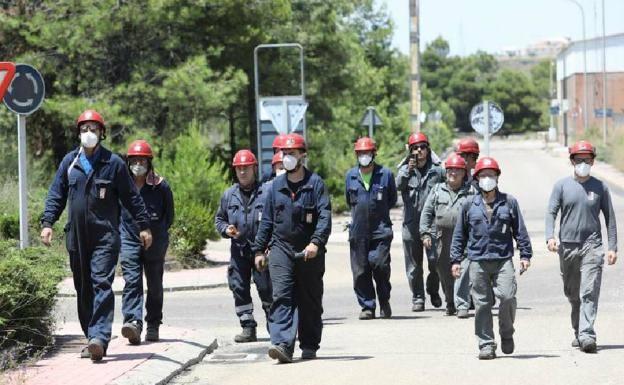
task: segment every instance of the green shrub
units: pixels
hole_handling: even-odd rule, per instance
[[[12,213],[3,213],[0,217],[0,239],[19,239],[19,215]]]
[[[171,231],[171,238],[172,250],[177,259],[185,266],[190,267],[197,266],[205,261],[200,253],[204,249],[207,239],[217,239],[219,235],[214,228],[214,219],[222,194],[228,186],[227,177],[223,163],[213,156],[209,148],[208,139],[202,135],[196,122],[192,122],[186,134],[180,136],[173,142],[163,146],[163,157],[155,162],[156,170],[167,179],[171,186],[174,196],[176,215]]]
[[[0,369],[4,369],[23,358],[43,349],[50,345],[54,322],[51,313],[53,309],[57,292],[57,285],[66,274],[64,264],[65,256],[54,251],[54,249],[37,247],[19,250],[15,241],[0,241]]]

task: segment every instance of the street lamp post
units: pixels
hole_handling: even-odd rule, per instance
[[[602,0],[602,57],[603,55],[602,62],[603,96],[602,127],[603,131],[603,145],[607,145],[607,125],[606,121],[607,115],[606,108],[607,110],[607,88],[606,65],[606,45],[605,22],[605,2],[606,1]]]
[[[584,90],[583,94],[584,102],[583,112],[584,126],[584,131],[587,132],[588,120],[588,110],[587,87],[587,56],[586,41],[586,37],[585,16],[584,9],[580,3],[576,0],[567,0],[573,3],[578,7],[581,12],[582,20],[583,48],[583,68],[584,66],[583,74]]]

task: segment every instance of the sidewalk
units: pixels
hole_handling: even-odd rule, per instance
[[[126,339],[116,335],[109,344],[108,355],[95,365],[90,359],[80,359],[79,355],[86,342],[78,323],[66,324],[57,333],[58,347],[38,362],[15,370],[3,373],[0,383],[11,385],[133,385],[165,383],[185,369],[202,360],[204,356],[217,348],[216,338],[203,331],[179,329],[168,327],[161,329],[161,341],[154,343],[144,343],[139,346],[130,346]],[[121,325],[114,324],[113,330],[119,330]]]

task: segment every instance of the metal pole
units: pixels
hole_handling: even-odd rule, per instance
[[[486,157],[490,155],[490,132],[489,134],[490,129],[489,108],[489,102],[484,100],[483,105],[484,110],[485,126],[485,130],[484,139]]]
[[[374,119],[375,118],[374,111],[375,111],[373,107],[369,107],[368,110],[369,118],[370,118],[368,130],[369,131],[368,134],[369,138],[373,139]]]
[[[17,114],[18,144],[18,164],[19,186],[19,201],[20,223],[20,248],[23,249],[29,246],[28,229],[27,194],[26,151],[26,116]]]
[[[607,145],[607,99],[607,87],[606,64],[606,52],[605,13],[605,4],[604,0],[602,0],[602,57],[603,55],[602,62],[603,94],[603,114],[602,118],[603,138],[603,145]]]
[[[411,58],[410,79],[410,92],[411,96],[410,123],[412,132],[420,132],[420,122],[419,118],[420,110],[420,90],[419,83],[420,79],[419,72],[419,0],[410,0],[409,3],[410,27],[410,54]]]
[[[588,123],[588,109],[587,86],[587,66],[586,43],[586,37],[585,16],[584,9],[580,3],[576,0],[567,0],[573,3],[578,7],[581,12],[582,20],[583,46],[583,61],[584,65],[583,76],[584,89],[583,96],[584,101],[583,114],[584,131],[588,130],[587,129]]]

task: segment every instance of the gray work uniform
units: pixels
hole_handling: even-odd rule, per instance
[[[424,168],[420,170],[416,168],[409,172],[407,164],[402,165],[398,171],[396,179],[397,190],[401,192],[404,207],[403,212],[404,217],[402,231],[406,272],[412,295],[413,304],[424,303],[425,299],[425,294],[423,278],[423,245],[419,234],[420,216],[427,197],[434,185],[444,181],[445,170],[435,163],[434,165],[430,158]],[[431,296],[437,296],[439,288],[439,279],[436,269],[432,251],[427,251],[428,262],[427,293]]]
[[[470,303],[470,281],[468,271],[469,261],[466,257],[462,259],[461,275],[457,280],[451,275],[450,250],[453,233],[457,218],[461,211],[462,206],[468,197],[477,193],[472,185],[465,183],[454,193],[446,183],[440,183],[434,186],[425,203],[420,221],[420,235],[423,240],[427,237],[431,238],[435,245],[437,270],[448,308],[464,309],[468,310]]]
[[[616,220],[608,187],[598,179],[591,177],[584,183],[580,183],[571,176],[556,182],[550,198],[546,215],[546,240],[554,239],[554,226],[557,215],[561,211],[559,240],[560,239],[559,253],[561,273],[564,287],[564,292],[571,305],[571,323],[579,342],[597,340],[594,328],[600,291],[604,255],[599,215],[602,211],[607,226],[608,242],[608,250],[617,252],[617,235]]]

